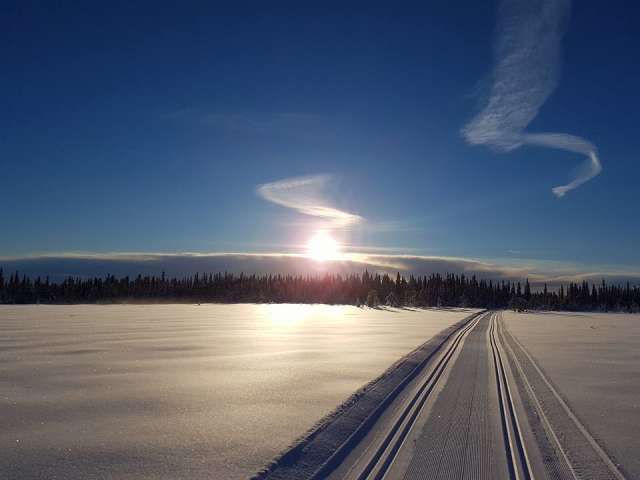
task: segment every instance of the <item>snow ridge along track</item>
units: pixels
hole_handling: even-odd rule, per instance
[[[370,459],[355,477],[357,480],[374,479],[378,480],[384,478],[396,455],[399,451],[421,412],[424,405],[455,354],[464,338],[481,320],[487,318],[488,312],[478,316],[457,332],[431,372],[424,380],[422,384],[415,394],[407,403],[404,409],[393,424],[384,437],[382,442],[378,445]],[[325,477],[327,472],[321,469],[311,478],[318,480]]]

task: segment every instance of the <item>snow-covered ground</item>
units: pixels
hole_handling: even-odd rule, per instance
[[[640,382],[640,315],[614,314],[546,313],[517,314],[512,312],[504,312],[504,318],[509,329],[525,346],[594,437],[604,445],[609,453],[614,456],[631,478],[640,478]]]
[[[387,369],[393,362],[450,325],[470,314],[470,310],[385,311],[340,306],[270,305],[147,305],[143,306],[0,306],[0,478],[14,479],[23,478],[168,478],[245,478],[255,472],[356,390]]]

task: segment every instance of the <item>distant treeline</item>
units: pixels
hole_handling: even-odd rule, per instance
[[[167,278],[164,273],[160,276],[115,277],[110,275],[103,278],[70,278],[58,283],[50,282],[48,278],[30,278],[15,272],[6,279],[0,268],[0,303],[19,304],[47,303],[52,304],[139,302],[252,303],[317,303],[377,306],[458,307],[568,310],[576,311],[587,310],[639,312],[640,308],[640,287],[627,284],[623,286],[605,284],[571,283],[551,292],[545,284],[543,289],[533,292],[528,281],[522,282],[479,280],[474,276],[452,274],[404,277],[399,274],[394,278],[386,274],[372,274],[366,271],[362,274],[313,276],[277,275],[235,275],[230,273],[198,274],[182,278]]]

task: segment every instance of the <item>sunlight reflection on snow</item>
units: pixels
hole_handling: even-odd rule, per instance
[[[328,320],[335,321],[344,316],[345,310],[345,306],[315,305],[311,309],[309,305],[301,304],[271,304],[261,306],[265,309],[266,317],[270,322],[270,326],[274,329],[284,329],[293,327],[312,318],[317,321],[323,322]]]

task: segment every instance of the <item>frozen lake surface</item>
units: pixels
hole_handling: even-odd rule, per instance
[[[503,316],[509,329],[522,343],[532,355],[590,432],[622,466],[630,478],[640,478],[640,382],[640,315],[622,314],[554,313],[545,312],[526,314],[505,312]]]
[[[386,370],[392,363],[440,331],[473,312],[469,310],[384,311],[342,306],[274,305],[201,305],[86,306],[0,306],[0,478],[164,479],[248,478],[360,387]]]

